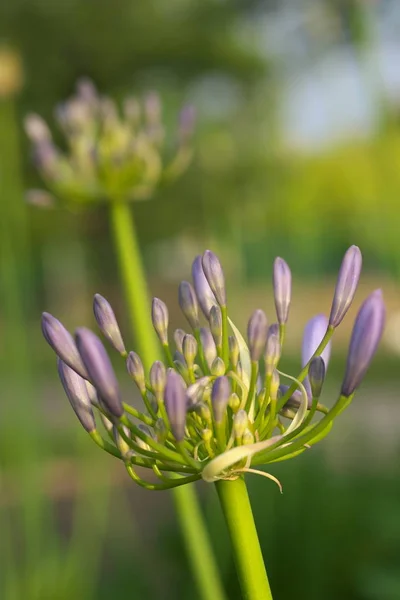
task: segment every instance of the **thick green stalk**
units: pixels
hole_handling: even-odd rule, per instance
[[[111,217],[114,241],[117,252],[124,289],[131,320],[132,330],[136,340],[138,351],[147,369],[151,366],[152,362],[158,358],[160,353],[158,344],[151,320],[150,305],[142,262],[132,215],[129,205],[123,202],[111,202]],[[196,495],[192,486],[188,484],[172,491],[181,528],[193,574],[198,586],[200,597],[204,600],[224,600],[225,596],[219,576],[210,541],[202,518],[201,511]]]
[[[258,537],[251,506],[244,477],[231,481],[220,480],[216,484],[219,497],[228,528],[234,552],[235,563],[244,600],[272,600],[272,595]]]

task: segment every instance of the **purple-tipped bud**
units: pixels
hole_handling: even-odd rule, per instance
[[[251,359],[254,362],[258,362],[265,347],[268,327],[267,322],[267,318],[264,312],[260,309],[254,311],[248,322],[247,334]]]
[[[277,333],[274,325],[268,329],[266,346],[265,353],[265,359],[266,373],[269,377],[276,368],[280,358],[281,352],[281,347],[279,339],[279,329]]]
[[[128,355],[126,362],[127,370],[129,374],[138,387],[141,393],[143,393],[146,391],[145,376],[144,367],[142,362],[138,354],[131,350]]]
[[[212,306],[216,305],[217,301],[211,289],[203,270],[202,262],[202,258],[199,254],[195,259],[192,266],[192,275],[194,287],[199,304],[204,315],[208,318]]]
[[[354,298],[361,272],[362,264],[362,257],[360,249],[353,244],[346,252],[343,259],[338,276],[329,320],[329,325],[336,328],[341,322],[346,314]]]
[[[180,375],[171,369],[168,372],[164,395],[165,406],[169,421],[172,433],[176,441],[180,442],[184,439],[185,433],[187,402],[186,394],[183,381]]]
[[[76,372],[66,365],[62,360],[57,358],[58,372],[60,379],[66,394],[75,413],[85,430],[90,433],[96,429],[95,421],[90,399],[88,393],[85,380],[79,376]]]
[[[222,358],[218,357],[216,358],[215,358],[211,366],[211,375],[219,377],[220,376],[225,374],[226,370],[225,364]]]
[[[204,274],[213,293],[217,301],[220,306],[226,306],[226,295],[224,274],[218,257],[210,250],[206,250],[202,257],[202,265]]]
[[[314,357],[311,362],[309,367],[308,376],[309,381],[311,389],[311,394],[313,398],[319,398],[321,394],[326,372],[325,365],[324,361],[322,357]]]
[[[158,298],[154,298],[152,304],[152,320],[154,328],[160,340],[163,345],[168,345],[168,332],[169,316],[168,309],[165,303]]]
[[[222,345],[222,317],[221,310],[219,306],[216,305],[211,308],[209,315],[209,319],[210,329],[214,339],[216,346],[219,347]]]
[[[213,385],[211,397],[212,404],[215,422],[219,423],[223,422],[226,411],[228,404],[231,392],[231,386],[228,377],[224,376],[219,376],[215,381]]]
[[[166,380],[166,369],[164,365],[161,361],[155,361],[152,366],[150,370],[149,378],[150,380],[150,384],[156,396],[163,394],[165,388]],[[143,375],[143,383],[145,383],[144,380],[144,372]]]
[[[285,324],[288,319],[291,297],[291,272],[287,263],[282,258],[278,257],[274,260],[273,275],[273,279],[274,297],[277,316],[279,324]]]
[[[363,303],[357,315],[353,329],[348,353],[346,371],[341,391],[342,395],[349,396],[353,393],[360,384],[366,372],[377,349],[380,340],[382,336],[385,322],[386,311],[381,290],[375,290]]]
[[[62,323],[50,314],[45,311],[42,315],[41,325],[43,334],[46,340],[51,347],[60,358],[64,362],[71,368],[77,372],[82,377],[87,378],[88,374],[80,356],[75,342],[72,336],[62,324]]]
[[[210,369],[214,360],[217,356],[217,349],[214,340],[210,331],[205,328],[200,328],[200,338],[203,349],[204,356],[207,364]]]
[[[122,417],[123,410],[118,383],[111,362],[105,349],[100,339],[90,330],[82,327],[77,329],[75,336],[77,347],[85,367],[89,375],[89,379],[97,390],[104,404],[109,412],[116,417]]]
[[[302,402],[303,398],[302,392],[299,390],[295,390],[285,404],[285,408],[299,408]],[[310,385],[308,381],[308,390],[306,387],[308,398],[307,407],[310,409],[312,405],[312,395]],[[288,385],[281,384],[279,387],[279,396],[281,397],[285,395],[289,389]]]
[[[183,343],[183,355],[187,365],[189,369],[193,368],[194,363],[197,353],[197,342],[193,335],[189,334],[184,337]]]
[[[199,327],[198,306],[198,302],[195,291],[190,283],[186,281],[181,281],[179,288],[179,295],[178,293],[179,304],[183,313],[188,321],[190,325],[193,329],[197,329]]]
[[[93,308],[94,314],[98,325],[103,334],[118,352],[122,355],[126,355],[126,350],[118,324],[113,310],[109,302],[99,294],[94,295]]]
[[[174,339],[176,347],[177,350],[181,353],[182,353],[183,347],[183,340],[186,334],[186,332],[182,329],[176,329],[174,332]]]
[[[302,344],[302,367],[304,367],[309,361],[317,349],[325,335],[328,327],[328,320],[324,314],[318,314],[309,320],[306,325],[304,330]],[[321,355],[326,367],[328,366],[331,350],[331,342],[329,342],[323,351]]]
[[[237,340],[235,336],[229,336],[228,340],[229,344],[229,354],[230,362],[235,369],[238,363],[239,357],[240,352],[239,347]]]

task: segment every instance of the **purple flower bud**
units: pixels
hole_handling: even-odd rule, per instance
[[[302,367],[304,367],[309,361],[321,342],[328,328],[328,320],[326,316],[322,314],[318,314],[309,320],[306,325],[304,330],[302,344]],[[329,362],[331,351],[331,342],[329,342],[322,353],[321,356],[324,362],[326,369]],[[311,398],[312,394],[308,375],[303,382],[308,394]]]
[[[151,386],[156,395],[163,394],[165,388],[166,380],[166,370],[164,364],[160,361],[155,361],[151,367],[149,377]],[[143,382],[144,380],[144,372],[143,374]]]
[[[302,394],[300,390],[295,390],[288,400],[285,404],[285,408],[299,408],[303,399]],[[279,387],[279,392],[280,396],[284,396],[289,389],[288,385],[281,384]],[[311,388],[308,396],[308,400],[307,405],[310,410],[312,402]]]
[[[275,333],[276,329],[273,325],[268,329],[267,338],[265,353],[265,358],[266,374],[270,376],[276,368],[280,358],[281,352],[281,347],[279,339],[279,331]]]
[[[274,335],[279,337],[279,325],[278,323],[274,323],[270,325],[268,329],[268,333],[267,336]]]
[[[210,309],[209,317],[210,329],[216,345],[218,347],[222,345],[222,316],[220,307],[217,304]]]
[[[174,333],[174,339],[177,350],[181,353],[182,353],[183,347],[183,340],[186,334],[185,330],[180,329],[176,329]]]
[[[145,378],[145,374],[143,364],[139,356],[136,352],[132,351],[128,355],[126,362],[127,370],[129,374],[138,387],[142,394],[146,391]]]
[[[336,328],[341,322],[346,314],[354,298],[360,276],[362,265],[362,256],[359,248],[353,245],[346,252],[343,259],[338,276],[329,320],[329,325]]]
[[[202,262],[202,258],[199,254],[195,259],[192,266],[192,275],[195,292],[202,311],[207,318],[212,307],[218,303],[211,289],[203,270]]]
[[[152,320],[154,328],[163,346],[164,345],[168,345],[168,332],[169,316],[168,309],[165,303],[158,298],[154,298],[152,304]]]
[[[97,390],[108,411],[116,417],[122,417],[123,410],[118,383],[110,360],[106,351],[100,339],[90,330],[82,327],[77,329],[75,335],[76,342],[80,355],[89,375],[89,379]]]
[[[62,324],[62,323],[50,314],[45,311],[42,315],[41,325],[43,334],[46,340],[51,347],[60,358],[64,362],[71,368],[77,372],[82,377],[87,378],[88,374],[80,356],[74,340],[72,336]]]
[[[103,334],[121,355],[126,355],[126,350],[118,324],[113,309],[107,300],[98,293],[94,297],[93,307],[95,318],[99,327]]]
[[[322,357],[318,356],[313,358],[310,364],[308,373],[308,377],[311,389],[311,394],[313,398],[319,398],[321,394],[322,388],[324,382],[326,370],[324,361]]]
[[[341,393],[347,397],[354,393],[356,389],[360,384],[366,372],[377,349],[378,345],[383,333],[386,315],[386,311],[381,290],[378,289],[368,296],[362,305],[357,315],[352,332],[347,361],[346,371],[342,386]]]
[[[217,356],[217,349],[214,340],[210,331],[205,328],[200,328],[200,338],[203,349],[204,356],[207,364],[210,369],[214,360]]]
[[[219,376],[215,381],[213,385],[211,397],[214,416],[215,422],[218,423],[224,422],[223,421],[226,411],[228,405],[229,399],[231,392],[231,386],[228,377],[224,376]]]
[[[183,355],[185,359],[186,363],[189,368],[193,368],[194,363],[197,353],[197,342],[193,335],[187,334],[183,341]]]
[[[180,375],[171,369],[168,372],[166,385],[164,395],[165,406],[172,433],[177,442],[183,441],[185,433],[187,402],[186,394],[183,381]]]
[[[96,429],[95,421],[90,399],[86,385],[86,381],[82,378],[72,369],[68,366],[59,358],[57,360],[58,372],[60,379],[66,394],[75,413],[85,430],[90,433]]]
[[[202,257],[202,265],[204,274],[215,297],[220,306],[226,306],[226,295],[224,274],[218,257],[210,250],[206,250]]]
[[[188,321],[190,325],[193,329],[197,329],[199,327],[198,308],[198,303],[196,295],[194,290],[191,284],[186,281],[182,281],[179,287],[179,304],[183,313]]]
[[[284,324],[287,322],[291,298],[291,271],[284,259],[277,257],[274,262],[273,273],[273,283],[275,304],[277,316],[279,324]]]
[[[268,327],[267,322],[267,318],[265,314],[261,309],[256,309],[253,313],[248,322],[247,332],[250,354],[252,362],[258,362],[265,347]]]

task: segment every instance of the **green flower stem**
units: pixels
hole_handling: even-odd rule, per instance
[[[233,481],[223,480],[216,482],[217,490],[228,528],[234,552],[234,556],[239,579],[244,600],[272,600],[272,595],[257,533],[246,485],[243,476]]]
[[[142,265],[133,218],[129,205],[123,202],[113,201],[111,205],[111,220],[113,233],[126,299],[130,313],[132,329],[136,339],[139,353],[147,369],[151,366],[152,362],[158,358],[159,354],[158,342],[151,322],[150,307],[145,277]],[[190,484],[172,491],[181,528],[193,574],[197,582],[200,596],[204,600],[224,600],[225,596],[219,576],[210,541],[202,518],[201,511],[194,489]]]

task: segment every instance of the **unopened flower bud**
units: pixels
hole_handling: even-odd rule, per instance
[[[211,289],[203,270],[202,262],[202,258],[199,254],[195,259],[192,266],[192,275],[194,287],[198,301],[202,311],[207,318],[212,307],[218,303]]]
[[[204,356],[207,364],[210,369],[214,360],[217,356],[217,351],[215,343],[211,333],[208,329],[204,328],[200,328],[200,338],[203,349]]]
[[[182,354],[183,348],[183,340],[186,334],[186,332],[182,329],[176,329],[174,332],[174,339],[177,351],[178,351]]]
[[[354,298],[361,272],[362,264],[362,256],[359,248],[353,245],[346,252],[343,259],[338,276],[329,320],[329,325],[336,328],[341,322],[346,314]]]
[[[184,356],[180,353],[176,351],[174,354],[173,361],[176,369],[185,381],[187,381],[189,376],[189,372],[188,369]]]
[[[197,353],[197,342],[195,338],[190,334],[185,336],[183,343],[183,355],[185,359],[187,365],[189,369],[193,368],[194,363]]]
[[[360,384],[372,360],[382,336],[385,322],[386,312],[381,290],[376,290],[364,301],[357,315],[352,332],[347,361],[346,371],[341,390],[342,395],[347,397],[354,393],[356,389]]]
[[[136,352],[132,351],[128,355],[126,362],[127,371],[131,377],[138,387],[141,393],[143,393],[146,391],[145,376],[144,367],[142,362],[139,356]]]
[[[220,306],[216,305],[211,308],[209,315],[209,319],[210,329],[214,339],[216,346],[219,347],[222,345],[222,318]]]
[[[82,327],[77,329],[75,336],[77,347],[85,367],[89,375],[90,380],[97,390],[109,412],[116,417],[121,417],[123,413],[120,391],[115,373],[107,353],[100,339],[90,330]]]
[[[189,408],[193,407],[199,402],[200,402],[203,396],[205,388],[209,383],[210,379],[209,377],[202,377],[188,387],[186,391],[188,400],[188,404]]]
[[[164,364],[160,361],[155,361],[152,366],[149,374],[150,384],[153,390],[157,397],[163,394],[166,382],[166,370]],[[143,376],[143,382],[144,380],[144,374]]]
[[[325,315],[319,314],[309,320],[305,327],[302,342],[302,366],[304,367],[309,361],[317,349],[325,335],[328,327],[328,320]],[[328,365],[331,351],[331,342],[329,342],[321,354],[325,364],[325,368]]]
[[[252,315],[249,320],[247,330],[249,347],[251,359],[254,362],[258,362],[265,347],[267,332],[267,318],[265,314],[262,310],[258,309]]]
[[[121,355],[126,355],[126,351],[120,330],[113,309],[107,300],[99,294],[94,295],[93,310],[98,325],[103,334]]]
[[[45,311],[42,315],[41,323],[43,335],[48,343],[63,362],[78,373],[82,377],[87,378],[88,374],[80,356],[74,340],[72,336],[62,324],[62,323],[50,314]]]
[[[237,413],[238,409],[239,410],[241,403],[239,396],[235,393],[232,393],[230,396],[228,403],[228,404],[231,409],[233,413]]]
[[[323,358],[319,356],[320,357],[314,357],[311,362],[309,367],[308,376],[310,384],[312,397],[314,398],[318,398],[320,397],[325,377],[325,364]]]
[[[225,364],[221,357],[216,357],[213,362],[210,370],[212,375],[218,377],[225,374],[226,370]]]
[[[235,369],[238,363],[239,357],[240,352],[239,347],[237,340],[235,336],[229,336],[228,340],[229,344],[229,357],[233,368]]]
[[[58,369],[58,373],[62,384],[66,394],[75,413],[85,430],[90,433],[96,429],[95,421],[90,399],[85,380],[78,375],[75,371],[68,366],[59,358],[57,359]]]
[[[288,318],[291,299],[291,271],[284,259],[277,257],[274,262],[273,273],[273,283],[275,304],[278,321],[281,325],[286,323]]]
[[[240,440],[243,436],[246,429],[248,425],[248,416],[246,410],[240,409],[235,415],[233,421],[233,429],[235,438]]]
[[[115,444],[124,459],[128,459],[133,454],[132,450],[127,442],[123,438],[118,430],[117,426],[113,425],[112,431]],[[127,427],[123,426],[123,430],[126,437],[130,438],[130,431]]]
[[[203,440],[203,441],[208,442],[212,439],[213,435],[212,429],[206,428],[201,431],[201,436]]]
[[[152,320],[154,328],[163,346],[168,344],[168,332],[169,316],[168,309],[165,303],[158,298],[154,298],[152,305]]]
[[[265,361],[266,373],[269,377],[276,368],[279,361],[281,352],[281,348],[279,338],[279,334],[275,334],[273,329],[269,328],[267,338],[265,353]]]
[[[249,429],[245,429],[245,430],[242,437],[242,445],[246,445],[253,444],[254,442],[254,437],[250,430]]]
[[[179,304],[183,313],[188,321],[190,325],[193,329],[197,329],[199,327],[198,306],[198,302],[195,291],[190,283],[186,281],[182,281],[179,287]]]
[[[212,389],[211,398],[215,422],[219,423],[223,422],[226,412],[226,410],[231,392],[231,386],[229,380],[226,376],[219,376],[215,381]]]
[[[140,447],[145,450],[150,451],[151,449],[150,445],[144,440],[140,437],[139,436],[135,436],[135,441],[139,447]],[[145,435],[151,438],[153,438],[152,432],[150,430],[147,426],[141,423],[138,425],[138,429]]]
[[[202,263],[204,274],[215,297],[220,306],[226,306],[226,295],[224,274],[219,260],[215,254],[211,250],[206,250],[203,255],[202,259]]]
[[[165,406],[173,436],[179,442],[183,440],[185,435],[186,416],[187,404],[186,394],[183,381],[180,375],[172,370],[168,370],[166,385],[164,395]]]

